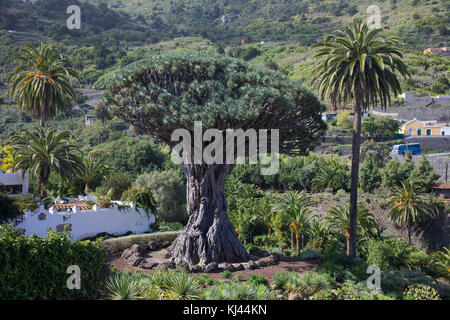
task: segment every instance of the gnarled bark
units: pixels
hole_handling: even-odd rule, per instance
[[[189,218],[188,225],[167,250],[172,260],[178,265],[185,264],[191,266],[199,264],[204,265],[213,262],[241,262],[249,260],[248,253],[238,238],[227,214],[227,203],[224,189],[225,179],[232,169],[232,165],[190,165],[182,164],[187,180],[187,199]]]

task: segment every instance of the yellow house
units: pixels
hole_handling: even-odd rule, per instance
[[[438,126],[436,121],[427,121],[425,122],[418,120],[416,118],[404,124],[402,129],[404,136],[438,136],[442,135],[441,126]]]

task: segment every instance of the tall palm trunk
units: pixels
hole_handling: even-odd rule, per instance
[[[302,249],[302,236],[303,238],[302,234],[298,233],[296,233],[296,253],[298,254]]]
[[[295,234],[293,230],[291,228],[291,249],[294,249],[295,247]]]
[[[410,219],[409,219],[407,228],[408,230],[408,244],[411,245],[412,243],[411,236],[411,232],[412,224]]]
[[[361,123],[362,91],[359,85],[357,85],[355,91],[355,99],[354,120],[353,127],[352,150],[351,184],[350,197],[350,231],[349,229],[350,237],[347,249],[347,255],[353,258],[356,258],[356,237],[357,215],[357,202],[358,194],[357,190],[358,186],[359,162],[360,155],[361,135]]]

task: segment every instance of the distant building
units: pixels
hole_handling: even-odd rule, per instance
[[[435,195],[439,197],[440,196],[444,199],[450,199],[450,184],[439,184],[437,185],[436,185],[432,188]]]
[[[247,39],[241,39],[241,45],[249,44],[253,43],[253,40]]]
[[[434,97],[417,97],[414,93],[408,92],[402,93],[399,97],[403,98],[405,102],[408,106],[426,107],[433,106],[450,106],[450,95],[442,95]]]
[[[421,121],[414,118],[414,119],[405,123],[402,128],[402,133],[406,136],[450,136],[450,127],[437,124],[437,121]]]
[[[11,196],[16,196],[22,194],[28,194],[28,186],[29,178],[27,174],[24,177],[21,172],[17,173],[4,173],[0,170],[0,191],[4,192]]]
[[[432,53],[434,54],[438,54],[444,56],[450,56],[450,47],[443,47],[439,48],[429,48],[424,50],[424,54]]]
[[[89,114],[85,116],[85,125],[88,126],[90,125],[97,120],[97,116],[92,114]]]

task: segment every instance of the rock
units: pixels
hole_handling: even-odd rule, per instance
[[[189,268],[190,272],[195,273],[200,273],[204,271],[204,268],[200,265],[194,265],[196,266],[192,266]]]
[[[160,247],[161,249],[169,247],[171,244],[171,242],[166,240],[166,241],[161,242]]]
[[[244,269],[249,270],[253,270],[257,268],[257,266],[253,260],[250,260],[249,262],[242,264],[244,265]]]
[[[259,260],[255,262],[256,266],[260,267],[261,268],[266,267],[268,265],[267,262],[264,261],[264,259],[260,259],[262,260]]]
[[[267,265],[274,265],[278,263],[278,261],[272,256],[268,256],[270,257],[266,257],[259,260]]]
[[[148,249],[148,245],[146,244],[134,244],[129,248],[132,252],[133,253],[140,253],[144,252]]]
[[[281,255],[280,257],[280,255],[276,253],[272,253],[269,257],[272,257],[273,258],[275,262],[279,262],[280,260]]]
[[[175,268],[175,263],[171,262],[162,262],[164,263],[160,263],[157,268],[158,269],[164,270],[173,269]]]
[[[239,271],[244,270],[244,266],[240,263],[236,263],[232,265],[235,270],[235,271]]]
[[[133,266],[138,266],[143,260],[139,253],[134,253],[127,259],[128,263]]]
[[[262,257],[266,257],[270,255],[268,251],[262,250],[258,248],[253,248],[248,252],[251,254],[255,256]]]
[[[154,262],[152,262],[144,260],[144,262],[142,262],[140,266],[145,269],[153,269],[157,267],[158,265],[158,263]]]
[[[128,259],[133,253],[131,249],[125,249],[122,253],[121,258],[124,259]]]
[[[151,241],[147,243],[148,249],[151,251],[155,251],[159,250],[160,246],[159,242]]]
[[[215,262],[211,262],[213,263],[207,264],[204,268],[204,272],[207,273],[218,272],[219,270],[218,264]]]
[[[222,270],[227,270],[232,272],[236,270],[235,269],[233,265],[229,263],[222,263],[218,265],[218,268]]]

